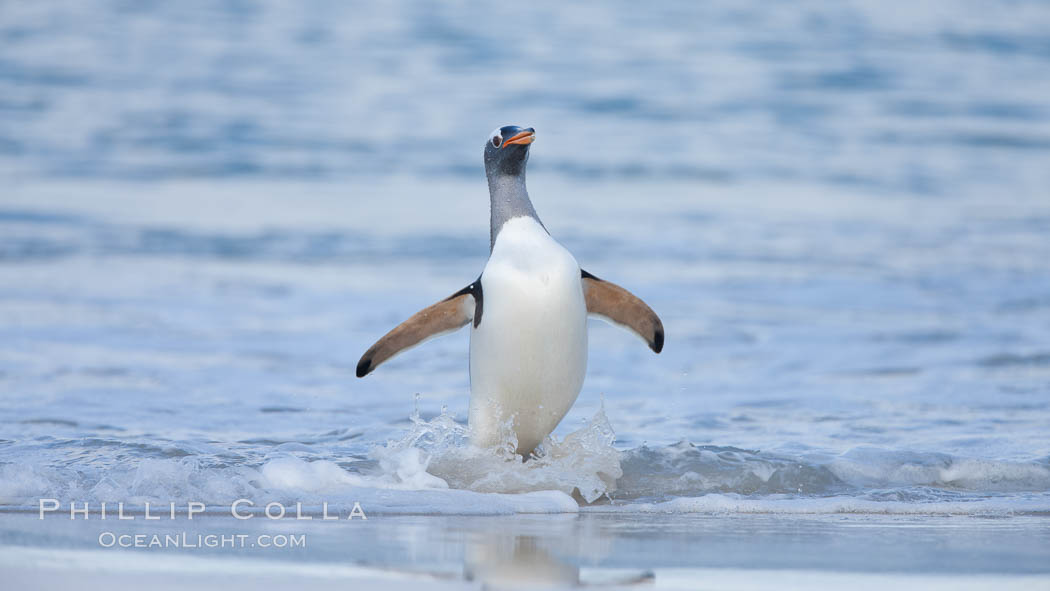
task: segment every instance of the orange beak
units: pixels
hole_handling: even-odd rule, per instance
[[[501,147],[505,147],[514,144],[527,145],[532,143],[535,139],[535,131],[523,131],[504,141]]]

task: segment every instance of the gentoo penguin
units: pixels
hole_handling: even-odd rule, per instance
[[[517,453],[526,457],[551,433],[577,399],[585,377],[588,353],[587,316],[596,316],[637,333],[656,354],[662,350],[664,335],[662,323],[648,305],[626,290],[582,270],[571,253],[551,237],[535,211],[526,189],[525,170],[535,130],[507,125],[494,131],[485,144],[484,161],[490,196],[490,256],[479,278],[445,299],[419,312],[386,334],[364,353],[357,366],[357,376],[362,378],[391,357],[430,338],[453,331],[471,323],[469,372],[471,389],[468,424],[473,443],[482,446],[498,446],[508,425],[517,439]]]

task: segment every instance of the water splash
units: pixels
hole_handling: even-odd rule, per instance
[[[518,493],[555,490],[576,496],[589,504],[615,491],[617,481],[623,474],[620,464],[623,454],[612,446],[615,435],[602,408],[584,427],[559,440],[549,435],[527,461],[515,453],[517,442],[508,424],[501,431],[500,444],[494,448],[480,448],[470,443],[468,428],[458,423],[446,410],[430,421],[422,420],[416,413],[412,417],[413,426],[405,436],[373,450],[372,457],[377,460],[384,476],[396,475],[399,482],[406,485],[421,484],[430,487],[440,486],[439,481],[446,487],[488,493]]]

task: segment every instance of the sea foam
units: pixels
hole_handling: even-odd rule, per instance
[[[372,513],[465,514],[554,513],[586,511],[753,513],[1050,513],[1050,463],[1046,460],[1014,462],[858,446],[841,454],[796,455],[689,443],[618,450],[613,444],[615,436],[602,409],[586,425],[562,438],[548,437],[528,460],[514,453],[516,441],[508,428],[496,449],[480,449],[470,444],[469,430],[446,411],[428,420],[413,413],[409,427],[385,443],[372,446],[364,459],[348,461],[285,445],[277,446],[258,464],[229,465],[206,453],[157,458],[142,458],[117,464],[73,467],[9,463],[0,466],[0,507],[32,509],[42,497],[81,503],[122,502],[132,511],[146,504],[201,502],[219,506],[241,499],[251,499],[256,509],[274,501],[316,512],[326,502],[337,508],[359,503]]]
[[[552,490],[574,495],[589,503],[615,491],[617,479],[624,475],[620,465],[622,453],[612,446],[615,435],[603,411],[599,410],[585,426],[560,440],[549,436],[527,461],[514,452],[517,442],[509,428],[504,430],[501,444],[494,449],[482,449],[470,444],[468,429],[458,423],[446,412],[427,422],[413,415],[413,428],[401,440],[389,442],[385,447],[375,449],[373,453],[387,474],[393,470],[403,482],[435,486],[439,480],[447,487],[489,493],[516,493]]]

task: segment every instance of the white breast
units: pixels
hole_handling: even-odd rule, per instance
[[[500,231],[482,276],[483,308],[480,325],[471,332],[470,357],[471,394],[469,423],[474,439],[479,445],[493,445],[501,441],[501,426],[510,422],[518,438],[518,453],[528,453],[554,429],[575,401],[582,387],[587,363],[587,317],[579,266],[573,256],[559,244],[533,218],[521,217],[506,222]]]

